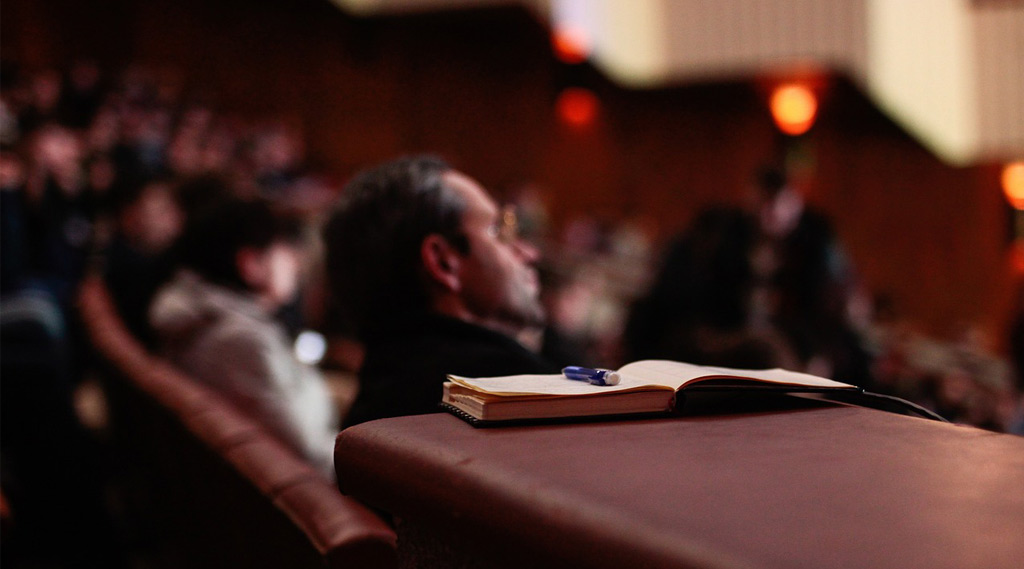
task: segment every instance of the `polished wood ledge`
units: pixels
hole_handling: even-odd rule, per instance
[[[374,421],[342,431],[337,441],[336,460],[342,490],[393,516],[399,535],[399,553],[406,567],[679,567],[791,569],[864,568],[1020,568],[1024,551],[1024,438],[856,407],[817,403],[667,418],[477,429],[450,415],[436,414]]]

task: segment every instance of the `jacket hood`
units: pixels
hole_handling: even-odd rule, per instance
[[[194,336],[206,329],[227,310],[241,312],[255,318],[266,318],[267,316],[251,293],[236,291],[204,281],[201,277],[190,271],[180,271],[171,282],[160,289],[149,310],[149,319],[151,325],[158,335],[168,341]]]

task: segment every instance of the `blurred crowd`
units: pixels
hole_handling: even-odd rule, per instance
[[[956,340],[941,342],[913,333],[865,290],[826,217],[804,202],[780,169],[768,168],[752,177],[749,200],[741,205],[713,207],[695,214],[687,229],[663,248],[655,248],[642,220],[628,219],[603,224],[582,215],[554,231],[545,212],[543,189],[528,187],[507,196],[519,206],[524,235],[545,251],[540,266],[549,321],[549,350],[584,362],[612,367],[635,359],[657,357],[736,367],[779,366],[803,370],[915,401],[958,421],[1002,431],[1020,430],[1020,369],[969,333]],[[259,197],[308,221],[324,210],[339,192],[306,165],[301,130],[283,120],[257,120],[216,109],[210,100],[189,92],[181,76],[135,67],[113,76],[88,60],[64,70],[32,71],[3,67],[0,103],[0,183],[2,202],[2,281],[4,322],[24,313],[43,326],[41,334],[70,355],[61,374],[80,366],[72,306],[75,286],[88,266],[101,268],[127,323],[140,338],[150,341],[145,309],[157,288],[169,279],[174,266],[172,245],[191,215],[220,196]],[[292,305],[281,316],[295,331],[304,316]],[[358,366],[358,355],[347,359]]]
[[[1000,432],[1024,434],[1024,287],[1019,288],[1017,304],[1004,337],[989,337],[978,327],[966,326],[942,339],[920,332],[911,320],[901,317],[887,299],[865,288],[827,217],[807,204],[779,168],[767,167],[752,176],[747,199],[738,206],[718,205],[697,212],[684,231],[658,249],[636,219],[608,225],[581,216],[567,225],[561,235],[547,235],[542,274],[548,275],[545,292],[551,324],[585,360],[613,368],[636,359],[665,358],[706,365],[745,368],[781,367],[833,378],[873,392],[906,399],[956,422]],[[526,199],[523,208],[528,217],[538,200]],[[1010,346],[1007,358],[1001,346]],[[532,216],[544,220],[543,211]]]
[[[245,120],[230,113],[216,111],[210,101],[186,93],[183,83],[177,75],[136,67],[116,76],[105,75],[92,61],[80,61],[66,71],[48,70],[25,73],[14,67],[3,68],[3,94],[0,103],[0,143],[3,149],[0,176],[3,204],[3,291],[7,300],[27,295],[51,300],[66,318],[75,285],[89,263],[100,258],[134,331],[143,332],[142,317],[149,292],[166,277],[172,262],[165,257],[189,214],[226,195],[265,198],[282,207],[302,213],[325,204],[335,193],[304,166],[303,138],[296,128],[280,120]]]
[[[83,543],[68,548],[97,554],[85,566],[119,566],[118,544],[112,543],[103,495],[104,465],[102,449],[83,421],[90,416],[82,403],[91,361],[75,309],[75,289],[88,270],[103,274],[126,325],[149,346],[155,344],[146,311],[157,290],[171,279],[176,267],[176,242],[194,214],[224,199],[262,199],[287,216],[303,218],[325,206],[337,192],[305,166],[303,139],[297,127],[279,119],[257,120],[216,109],[213,102],[188,92],[179,76],[139,67],[112,76],[90,61],[81,61],[64,70],[45,69],[28,72],[6,62],[0,70],[0,227],[0,324],[2,328],[2,468],[5,524],[10,506],[24,535],[45,535],[56,530]],[[281,310],[280,320],[297,332],[304,316],[297,302]],[[13,558],[15,545],[32,546],[13,538],[4,558]]]

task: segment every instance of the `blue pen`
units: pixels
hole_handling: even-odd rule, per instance
[[[581,381],[586,381],[594,385],[605,386],[610,386],[617,385],[620,381],[620,373],[610,370],[589,368],[577,366],[569,366],[562,369],[564,376],[569,379]]]

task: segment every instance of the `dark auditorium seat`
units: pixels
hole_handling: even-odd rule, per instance
[[[119,319],[101,277],[93,275],[84,280],[79,295],[80,314],[96,354],[109,410],[112,440],[120,465],[123,498],[131,521],[143,526],[137,530],[158,556],[180,567],[294,568],[313,567],[385,569],[396,566],[396,534],[381,518],[354,500],[345,496],[296,454],[215,393],[185,376],[162,360],[147,353]]]

